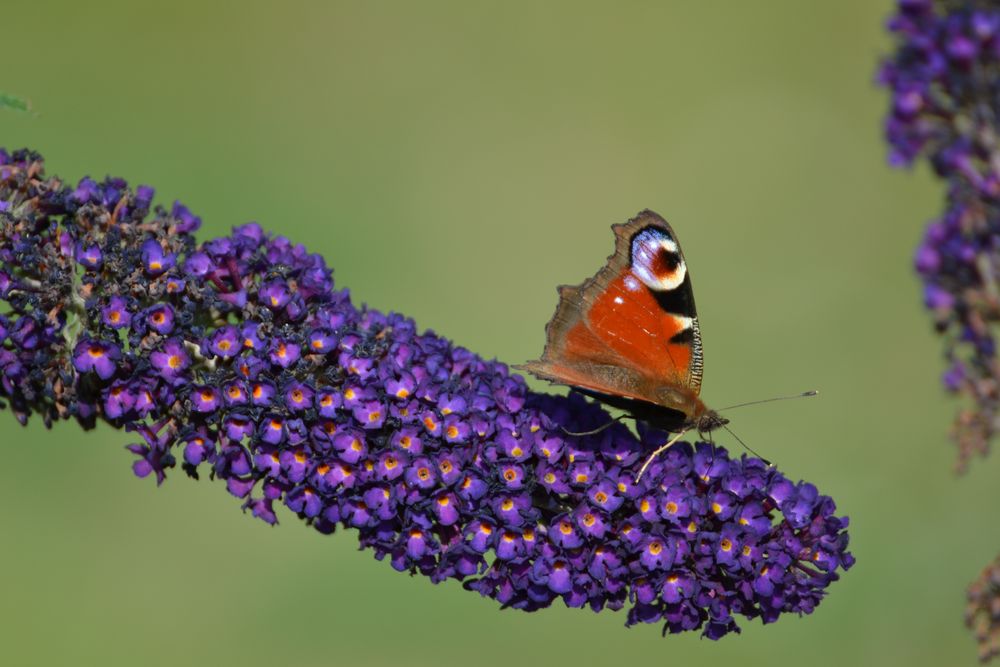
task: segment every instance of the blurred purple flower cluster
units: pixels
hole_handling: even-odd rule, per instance
[[[402,317],[353,306],[346,291],[336,291],[323,259],[250,223],[198,246],[191,235],[201,222],[181,205],[150,210],[152,189],[129,190],[121,180],[82,181],[75,189],[43,176],[40,156],[22,150],[0,159],[0,391],[22,423],[35,411],[47,422],[72,417],[88,428],[99,419],[138,434],[134,472],[161,481],[178,462],[194,478],[204,471],[221,480],[251,514],[273,525],[279,502],[323,534],[341,527],[357,529],[361,543],[398,570],[425,575],[435,582],[453,578],[508,607],[535,611],[561,598],[568,606],[619,609],[631,603],[627,623],[655,622],[672,632],[699,630],[713,639],[737,629],[736,616],[774,621],[784,612],[810,613],[853,558],[848,551],[847,519],[835,516],[834,502],[807,483],[794,483],[756,458],[731,459],[723,449],[704,443],[675,445],[635,483],[639,465],[667,434],[642,429],[639,439],[621,424],[592,436],[568,436],[559,425],[586,428],[607,420],[606,412],[581,398],[534,394],[500,362],[487,361]]]
[[[967,396],[973,407],[960,411],[953,432],[959,451],[957,468],[964,471],[973,455],[985,455],[1000,422],[1000,367],[996,355],[995,330],[1000,317],[1000,158],[997,117],[1000,112],[1000,7],[994,2],[899,0],[896,14],[889,20],[889,30],[896,35],[897,51],[881,65],[879,81],[892,90],[892,107],[886,121],[886,136],[891,148],[889,162],[896,166],[910,166],[921,156],[926,156],[936,173],[948,183],[945,213],[930,223],[915,256],[915,267],[923,281],[926,307],[931,311],[938,331],[946,338],[947,369],[942,378],[947,390]]]
[[[939,332],[945,337],[948,366],[942,378],[947,391],[964,396],[971,405],[958,413],[952,433],[958,448],[957,470],[964,472],[973,456],[988,454],[990,442],[1000,428],[1000,364],[996,351],[996,336],[1000,315],[1000,144],[1000,4],[994,1],[898,0],[897,13],[889,20],[888,29],[896,35],[897,51],[881,65],[879,81],[892,90],[892,107],[886,121],[886,136],[891,148],[889,160],[893,166],[909,166],[925,155],[936,174],[947,183],[945,211],[929,224],[915,255],[915,267],[924,284],[924,299]],[[975,631],[983,662],[1000,653],[1000,598],[997,594],[1000,568],[994,561],[968,589],[967,625]]]

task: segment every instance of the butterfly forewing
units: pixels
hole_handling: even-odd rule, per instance
[[[550,381],[585,388],[599,393],[641,400],[688,412],[690,399],[697,401],[702,375],[701,341],[691,283],[681,248],[669,224],[655,213],[646,210],[627,223],[614,226],[616,246],[605,267],[578,287],[560,287],[560,302],[547,330],[547,343],[541,359],[521,368]]]

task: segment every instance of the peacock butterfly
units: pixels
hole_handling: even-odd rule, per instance
[[[515,367],[551,382],[567,385],[610,406],[624,410],[637,419],[664,430],[679,433],[692,429],[704,434],[729,423],[699,398],[703,371],[703,355],[700,331],[688,268],[676,236],[669,224],[654,212],[646,210],[626,223],[611,226],[616,236],[615,251],[598,273],[578,286],[559,286],[559,306],[546,328],[547,341],[541,359]]]

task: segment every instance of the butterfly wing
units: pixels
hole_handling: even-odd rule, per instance
[[[586,389],[593,393],[648,402],[690,414],[700,392],[703,363],[701,340],[690,277],[677,237],[665,219],[648,210],[623,224],[615,225],[616,246],[606,265],[594,276],[578,286],[562,286],[556,312],[546,328],[547,340],[542,358],[519,367],[543,379]]]

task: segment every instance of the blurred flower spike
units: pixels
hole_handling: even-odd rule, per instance
[[[966,625],[973,631],[979,646],[979,659],[985,663],[1000,654],[1000,556],[991,562],[968,588],[965,617]]]
[[[996,352],[996,335],[1000,317],[1000,150],[997,120],[1000,116],[1000,5],[990,1],[899,0],[896,13],[887,25],[896,38],[897,51],[882,63],[878,81],[891,89],[892,99],[885,129],[890,148],[889,163],[895,166],[910,166],[925,156],[936,174],[947,183],[944,212],[930,223],[914,256],[915,269],[923,281],[925,306],[930,310],[937,330],[944,336],[947,365],[941,380],[948,391],[963,396],[969,405],[959,411],[952,433],[958,449],[957,470],[964,472],[973,456],[985,456],[1000,425],[1000,365]],[[966,621],[978,640],[981,660],[986,661],[1000,654],[1000,561],[994,561],[969,588]]]
[[[914,257],[915,267],[924,284],[924,300],[938,330],[946,339],[947,367],[941,380],[948,391],[965,396],[971,406],[960,411],[952,433],[958,447],[957,469],[964,472],[972,456],[985,455],[1000,423],[1000,367],[996,354],[996,328],[1000,318],[1000,154],[997,119],[1000,115],[1000,7],[994,2],[899,0],[896,12],[887,27],[896,37],[897,51],[882,63],[878,81],[891,89],[892,98],[885,131],[890,148],[889,163],[895,166],[911,166],[921,156],[926,157],[936,174],[948,183],[944,213],[930,222]]]
[[[44,175],[38,154],[0,152],[0,395],[22,424],[35,412],[48,424],[71,417],[88,429],[100,420],[135,434],[133,472],[161,483],[172,468],[222,479],[251,515],[273,525],[280,504],[322,533],[355,528],[361,544],[396,569],[442,581],[451,578],[507,607],[532,611],[561,600],[570,607],[628,609],[627,624],[658,623],[671,633],[698,629],[713,640],[737,629],[737,616],[774,621],[784,612],[811,613],[841,571],[851,567],[846,518],[836,517],[834,502],[807,483],[794,483],[756,458],[733,459],[719,446],[681,443],[655,462],[639,484],[634,482],[640,464],[666,434],[642,430],[639,439],[622,425],[588,437],[567,437],[560,424],[580,430],[606,421],[607,413],[577,396],[561,397],[529,392],[522,378],[430,332],[419,333],[411,319],[352,305],[347,291],[337,291],[322,258],[251,223],[199,245],[193,236],[201,221],[182,205],[151,209],[152,189],[129,189],[121,179],[84,180],[72,188]]]

